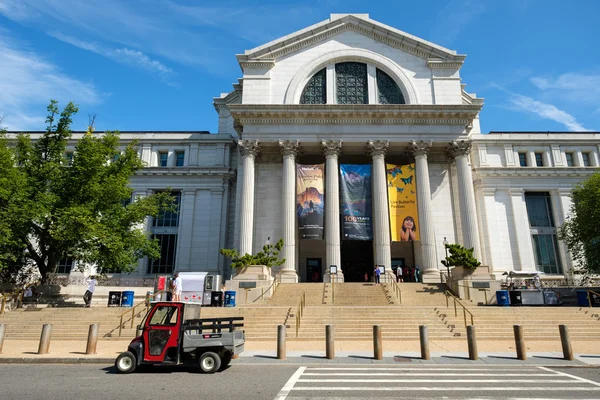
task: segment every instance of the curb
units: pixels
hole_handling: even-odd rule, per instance
[[[110,364],[110,365],[114,364],[115,358],[0,358],[0,364]]]

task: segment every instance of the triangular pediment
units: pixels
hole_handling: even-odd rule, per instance
[[[390,46],[427,60],[439,60],[439,62],[456,64],[457,66],[462,64],[466,56],[458,54],[454,50],[450,50],[407,33],[370,19],[367,14],[332,14],[329,19],[247,51],[243,54],[236,55],[243,69],[246,64],[264,64],[263,67],[275,62],[278,58],[300,51],[304,48],[326,40],[331,37],[347,30],[352,30]]]

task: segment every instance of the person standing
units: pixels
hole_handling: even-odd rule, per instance
[[[172,300],[175,301],[181,301],[181,295],[183,287],[182,284],[182,280],[179,275],[179,273],[175,273],[172,285],[173,285],[173,296]]]
[[[375,278],[375,282],[377,286],[378,285],[380,284],[380,271],[377,265],[376,267],[375,265],[374,269],[373,274]]]
[[[92,298],[94,293],[97,282],[94,275],[90,275],[86,281],[86,282],[88,286],[86,291],[83,297],[85,303],[85,307],[89,308],[91,305]]]

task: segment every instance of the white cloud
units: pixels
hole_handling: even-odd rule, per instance
[[[600,102],[600,75],[573,73],[566,73],[559,76],[555,79],[550,79],[543,77],[534,77],[530,79],[531,83],[544,92],[549,96],[576,102],[580,104],[583,102],[587,104],[590,103],[595,106]]]
[[[533,98],[518,94],[512,93],[510,100],[512,104],[516,106],[519,110],[535,114],[545,119],[549,119],[564,125],[569,131],[589,131],[583,125],[578,122],[574,116],[562,110],[551,104],[541,102],[533,99]]]
[[[50,99],[57,99],[62,105],[71,100],[78,104],[96,104],[102,101],[102,96],[93,83],[83,81],[70,77],[59,69],[56,65],[37,54],[24,48],[24,44],[11,41],[8,37],[8,31],[0,28],[0,89],[0,102],[5,116],[4,123],[9,130],[39,130],[44,128],[45,115],[40,113],[48,103]]]
[[[158,74],[162,79],[166,80],[174,75],[174,71],[158,61],[152,59],[140,51],[127,48],[109,49],[96,42],[87,42],[71,36],[66,35],[56,31],[52,31],[47,33],[53,37],[64,42],[75,46],[79,48],[93,52],[113,60],[119,63],[132,66],[146,71],[150,73]]]

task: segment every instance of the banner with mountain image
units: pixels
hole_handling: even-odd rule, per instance
[[[371,184],[371,165],[340,164],[340,198],[342,218],[343,223],[342,228],[343,240],[362,240],[364,241],[373,240],[372,225],[372,207]]]
[[[414,241],[419,240],[420,235],[418,230],[419,224],[416,191],[416,186],[414,164],[400,165],[386,164],[386,169],[388,193],[388,202],[390,222],[391,236],[392,241]]]
[[[296,186],[297,200],[296,211],[298,220],[299,234],[299,239],[323,239],[324,235],[324,164],[308,165],[297,164],[296,168],[297,182]]]

